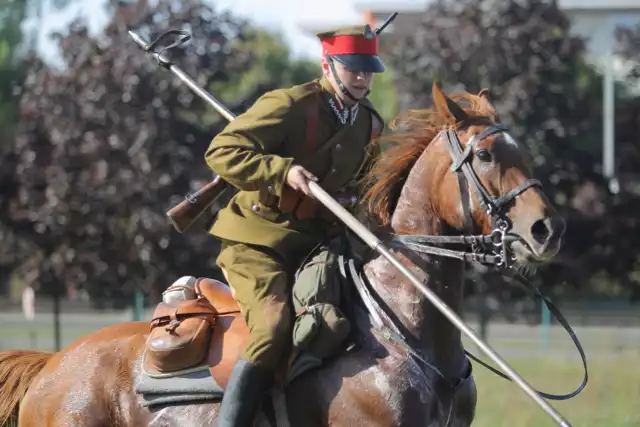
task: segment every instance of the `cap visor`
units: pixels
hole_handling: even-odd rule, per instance
[[[334,55],[333,58],[345,65],[348,68],[353,71],[357,71],[379,73],[384,71],[384,65],[378,56],[373,55],[351,54],[346,54],[344,55]]]

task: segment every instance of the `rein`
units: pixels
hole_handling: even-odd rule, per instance
[[[530,179],[501,197],[494,197],[487,191],[474,169],[471,162],[476,144],[486,138],[496,133],[506,132],[507,128],[502,125],[493,125],[471,138],[464,150],[455,130],[446,130],[447,149],[453,160],[452,172],[457,173],[462,207],[465,218],[465,230],[474,229],[471,213],[469,187],[476,191],[480,205],[490,217],[494,228],[491,234],[446,236],[436,235],[393,235],[388,242],[391,247],[406,249],[420,253],[451,258],[493,266],[500,271],[518,281],[540,298],[570,336],[580,355],[584,370],[584,376],[580,385],[571,393],[556,395],[535,390],[542,397],[553,400],[567,400],[579,394],[586,385],[588,378],[586,357],[582,345],[571,327],[560,311],[542,291],[521,275],[513,271],[513,264],[515,257],[511,252],[510,244],[519,240],[519,236],[509,234],[511,224],[506,215],[507,210],[519,195],[531,188],[543,187],[538,179]],[[414,339],[397,317],[383,308],[384,302],[375,297],[368,288],[364,280],[350,261],[345,262],[350,265],[345,268],[343,259],[340,263],[343,276],[350,276],[374,321],[376,334],[399,343],[412,355],[426,366],[433,370],[444,379],[440,371],[427,361],[426,357],[418,350]],[[470,358],[504,379],[512,380],[506,374],[482,361],[464,349],[465,354]],[[468,251],[444,248],[439,245],[463,245],[469,247]],[[381,311],[391,323],[390,328],[381,320]],[[463,377],[453,387],[455,391],[465,381]]]

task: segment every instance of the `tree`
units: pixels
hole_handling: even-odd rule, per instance
[[[154,297],[179,275],[216,275],[212,269],[218,244],[204,232],[180,235],[173,231],[165,216],[166,210],[181,199],[186,191],[194,190],[212,177],[202,157],[211,139],[224,123],[204,123],[203,118],[210,113],[209,107],[171,74],[161,69],[142,53],[117,22],[111,22],[102,35],[91,37],[82,22],[75,22],[66,33],[56,35],[65,66],[63,72],[51,69],[37,60],[30,65],[23,96],[19,132],[13,151],[3,159],[6,169],[0,183],[8,192],[0,202],[0,216],[17,237],[14,242],[29,246],[32,256],[40,258],[30,271],[30,280],[44,289],[63,285],[66,291],[84,290],[97,303],[128,301],[133,291],[144,290]],[[135,30],[149,39],[170,28],[184,28],[192,34],[191,43],[170,52],[171,57],[188,74],[205,87],[232,83],[259,63],[259,57],[243,47],[257,36],[249,24],[230,15],[217,13],[202,1],[191,0],[180,2],[161,1],[140,18]],[[300,77],[291,75],[288,82]]]
[[[637,80],[640,79],[640,24],[636,24],[634,27],[621,26],[616,29],[617,52],[622,58],[630,63],[629,73],[627,77],[633,80]]]
[[[479,0],[442,0],[431,4],[423,14],[417,27],[389,42],[403,47],[389,52],[388,59],[401,77],[397,80],[401,108],[421,108],[429,105],[432,81],[437,80],[449,89],[465,89],[473,93],[489,87],[494,104],[513,135],[528,145],[536,166],[536,175],[543,183],[546,192],[568,222],[568,229],[559,262],[540,270],[539,280],[559,293],[571,290],[561,284],[566,280],[582,292],[630,296],[638,292],[636,243],[629,228],[637,230],[637,222],[607,190],[601,168],[601,120],[602,78],[587,62],[584,40],[570,34],[571,24],[554,1],[526,0],[520,2]],[[621,134],[638,128],[626,119]],[[630,196],[635,206],[637,199]],[[497,288],[506,289],[498,283]]]
[[[35,49],[39,31],[39,23],[42,17],[42,7],[44,0],[5,0],[0,14],[0,169],[0,175],[4,175],[12,170],[13,166],[8,159],[2,157],[3,150],[9,149],[14,139],[15,126],[19,116],[19,107],[21,95],[20,87],[22,86],[25,75],[25,64],[29,57],[35,54]],[[19,263],[25,253],[29,253],[28,244],[19,240],[13,231],[0,221],[0,239],[4,243],[0,247],[0,290],[3,290],[5,282],[3,270],[11,270],[15,263]],[[75,0],[57,0],[48,6],[58,9],[64,8]],[[9,181],[0,177],[0,194],[9,194],[12,188],[4,188]],[[23,25],[29,19],[34,19],[30,30],[25,31]],[[5,204],[0,196],[0,206]],[[16,248],[23,249],[18,252]]]
[[[234,48],[241,52],[245,52],[251,57],[252,67],[243,73],[230,76],[230,80],[213,82],[210,87],[211,91],[239,111],[244,111],[258,99],[265,92],[278,88],[291,86],[309,81],[320,76],[322,71],[319,64],[306,60],[294,60],[288,47],[280,35],[265,30],[261,28],[248,28],[246,36],[234,43]],[[217,113],[210,115],[209,119],[218,122],[222,120]]]
[[[11,140],[13,133],[13,125],[17,119],[17,107],[16,86],[20,84],[23,75],[20,65],[20,56],[18,50],[24,37],[20,27],[25,18],[27,11],[27,0],[8,0],[0,13],[0,146]]]

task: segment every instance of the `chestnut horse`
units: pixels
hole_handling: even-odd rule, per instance
[[[390,123],[395,132],[376,141],[391,145],[365,176],[366,192],[362,205],[381,239],[391,243],[396,257],[412,266],[424,281],[450,308],[459,311],[463,300],[463,278],[465,263],[479,253],[477,246],[462,259],[430,253],[422,243],[435,236],[452,237],[451,251],[461,254],[465,241],[454,239],[462,235],[511,236],[508,256],[506,240],[497,240],[501,253],[484,256],[498,264],[513,262],[515,267],[547,261],[558,252],[565,224],[531,175],[530,160],[523,144],[515,141],[501,124],[485,89],[475,96],[466,92],[448,97],[434,83],[433,108],[408,112]],[[296,378],[283,389],[290,426],[323,426],[470,426],[475,416],[476,390],[470,363],[465,354],[460,333],[387,259],[371,253],[363,263],[363,274],[372,298],[354,307],[352,322],[357,332],[357,345]],[[149,328],[148,322],[132,322],[107,327],[78,340],[57,354],[11,351],[0,354],[0,422],[19,412],[20,427],[63,426],[105,427],[110,426],[216,426],[219,403],[184,404],[151,411],[141,405],[133,387],[138,374],[134,366],[142,353]]]

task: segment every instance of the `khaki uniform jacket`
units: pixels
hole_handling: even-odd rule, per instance
[[[352,184],[354,179],[374,154],[369,145],[373,132],[380,133],[384,123],[367,98],[360,102],[355,122],[342,125],[327,100],[335,94],[329,82],[323,78],[290,88],[274,90],[263,95],[252,107],[232,121],[212,141],[205,155],[206,162],[212,170],[229,183],[240,190],[220,212],[209,233],[217,237],[226,240],[269,247],[284,255],[302,244],[306,245],[323,237],[328,223],[319,218],[299,219],[291,213],[284,212],[277,206],[285,192],[295,193],[286,182],[287,173],[292,164],[301,165],[319,178],[318,184],[334,198]],[[317,121],[310,148],[307,134],[307,121],[309,114],[309,103],[316,103]]]

